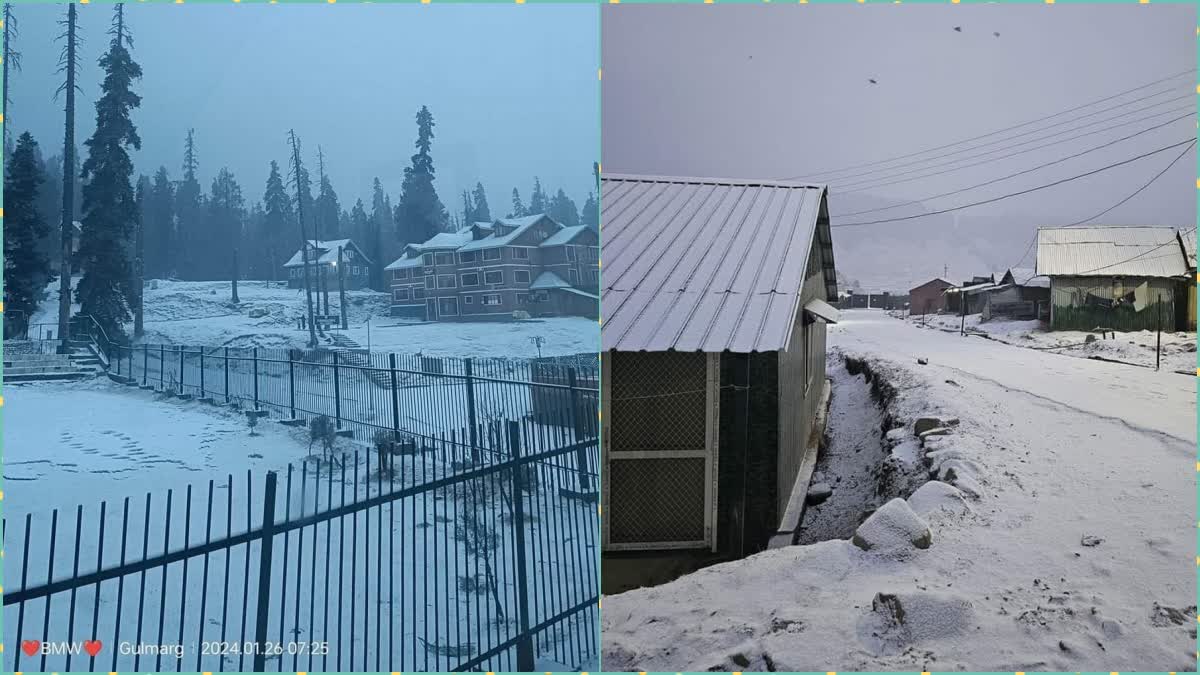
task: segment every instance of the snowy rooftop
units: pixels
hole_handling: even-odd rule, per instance
[[[549,237],[538,246],[544,247],[569,244],[575,237],[587,229],[586,226],[581,225],[579,226],[565,227]]]
[[[456,250],[465,244],[471,241],[473,237],[471,228],[464,228],[454,232],[445,232],[439,233],[421,244],[417,245],[421,250]]]
[[[1197,236],[1195,228],[1186,231],[1180,232],[1179,236],[1183,246],[1189,265],[1194,268],[1196,265],[1196,248]]]
[[[1178,241],[1176,228],[1170,227],[1141,226],[1115,227],[1044,228],[1038,229],[1036,268],[1037,274],[1049,276],[1117,276],[1166,277],[1187,276],[1188,267]]]
[[[309,245],[321,252],[320,256],[311,262],[318,264],[330,264],[338,262],[338,248],[352,249],[366,261],[366,257],[351,239],[341,239],[324,241],[308,240]],[[283,267],[298,267],[304,265],[302,251],[298,250]]]
[[[1010,268],[1008,271],[1012,278],[1012,282],[1019,286],[1030,287],[1049,288],[1050,284],[1049,278],[1044,276],[1037,276],[1035,270],[1031,268]]]
[[[826,218],[825,186],[790,182],[725,179],[610,175],[602,176],[602,221],[604,225],[604,269],[602,350],[738,352],[773,351],[787,347],[801,304],[801,295],[811,250],[818,247],[828,298],[836,297],[832,242]]]
[[[561,227],[551,219],[543,214],[538,214],[519,218],[499,219],[496,224],[513,228],[509,233],[501,235],[492,234],[481,239],[466,242],[461,246],[460,251],[471,251],[501,246],[505,245],[519,237],[531,227],[540,222],[544,222],[553,225],[556,229]]]
[[[544,271],[530,284],[529,289],[534,290],[559,289],[570,288],[571,286],[568,282],[564,280],[558,275],[549,271]]]

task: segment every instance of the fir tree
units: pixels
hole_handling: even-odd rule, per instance
[[[470,192],[465,189],[462,193],[463,207],[462,214],[462,222],[469,223],[475,222],[473,216],[475,212],[475,207]],[[458,217],[455,218],[456,224],[455,229],[458,229],[457,225]]]
[[[4,180],[3,205],[8,214],[4,224],[4,293],[6,329],[20,333],[24,331],[52,276],[50,261],[41,241],[53,231],[36,206],[40,188],[45,179],[37,158],[37,143],[27,131],[20,136],[7,164]]]
[[[164,278],[170,275],[174,267],[173,260],[175,251],[174,214],[174,188],[166,168],[161,166],[156,172],[144,200],[142,212],[145,244],[145,272],[151,278]]]
[[[183,179],[175,191],[175,209],[177,218],[175,244],[175,249],[172,256],[175,271],[184,279],[201,279],[207,271],[202,268],[200,252],[207,248],[211,240],[203,233],[202,200],[202,189],[197,177],[198,161],[195,145],[194,129],[189,129],[186,136],[183,169]]]
[[[491,216],[490,210],[482,182],[478,182],[472,194],[472,198],[474,205],[474,210],[470,218],[467,219],[467,224],[474,222],[491,222]]]
[[[10,148],[11,140],[9,132],[12,122],[8,117],[10,71],[18,73],[21,69],[21,53],[14,48],[13,41],[18,37],[18,29],[16,19],[12,12],[11,3],[3,3],[3,52],[2,57],[3,77],[2,106],[2,112],[5,117],[3,130],[5,157],[11,156],[16,148]]]
[[[76,294],[82,313],[92,316],[112,340],[125,338],[123,324],[130,319],[130,301],[133,295],[129,245],[138,216],[132,181],[133,168],[127,148],[140,149],[140,139],[130,117],[131,110],[139,106],[141,98],[131,91],[132,82],[141,77],[141,68],[131,57],[127,48],[122,5],[118,4],[115,11],[110,49],[99,61],[105,72],[101,97],[96,103],[96,130],[86,144],[90,153],[82,168],[82,177],[88,181],[83,188],[83,219],[79,256],[82,274]]]
[[[587,227],[595,231],[599,232],[599,206],[594,194],[595,193],[589,192],[587,201],[585,203],[581,215],[581,223]]]
[[[346,219],[349,224],[349,236],[357,243],[362,242],[365,246],[370,237],[370,219],[365,210],[365,206],[361,198],[356,200],[357,201]]]
[[[424,242],[443,229],[450,218],[439,198],[434,187],[435,171],[430,151],[433,138],[434,119],[427,107],[423,106],[416,116],[418,135],[416,143],[417,153],[411,157],[412,165],[405,169],[400,199],[397,205],[397,226],[402,243]]]
[[[325,171],[323,151],[318,147],[319,177],[318,195],[314,204],[314,222],[316,226],[314,238],[320,240],[328,240],[340,238],[339,215],[341,211],[337,195],[333,188],[328,175]]]
[[[549,200],[540,183],[540,179],[535,176],[535,184],[530,199],[530,203],[525,215],[537,215],[546,214],[549,209]]]
[[[512,193],[512,210],[508,215],[509,218],[514,218],[523,217],[527,212],[522,202],[517,188],[514,187]]]
[[[575,203],[566,195],[564,191],[560,188],[556,193],[549,205],[548,214],[553,220],[566,227],[571,227],[579,225],[579,214]]]
[[[263,213],[261,225],[260,241],[265,251],[265,256],[270,267],[269,277],[274,281],[276,273],[298,247],[294,244],[296,223],[291,200],[285,189],[277,162],[272,159],[263,200]]]
[[[370,287],[378,291],[385,290],[384,270],[385,264],[385,241],[394,241],[391,231],[392,227],[392,213],[386,195],[383,190],[380,180],[376,177],[373,184],[372,209],[369,235],[365,243],[371,261],[370,272]]]
[[[231,302],[239,303],[237,282],[240,276],[239,259],[245,215],[242,192],[232,173],[226,168],[222,168],[212,183],[211,196],[208,203],[210,234],[224,249],[229,256],[229,266],[228,274],[231,281]]]

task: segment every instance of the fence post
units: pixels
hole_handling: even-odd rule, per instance
[[[205,371],[204,356],[205,348],[201,345],[199,348],[199,371],[200,375],[199,380],[200,394],[200,398],[206,397],[205,384]]]
[[[147,380],[148,376],[148,344],[143,344],[143,386],[146,386],[148,382]]]
[[[259,408],[259,394],[258,371],[257,347],[252,349],[253,367],[254,391],[254,408],[257,412]]]
[[[160,343],[160,389],[165,388],[165,346]]]
[[[467,405],[470,449],[472,462],[477,464],[480,460],[480,450],[478,446],[478,440],[477,417],[475,395],[473,384],[473,359],[467,357],[464,361],[464,368],[466,377],[467,395]]]
[[[524,506],[524,465],[519,463],[521,455],[521,435],[519,422],[508,421],[508,443],[510,451],[514,521],[514,525],[518,612],[517,670],[521,672],[532,672],[534,668],[533,640],[529,628],[527,574],[526,564]]]
[[[290,348],[288,349],[289,367],[289,377],[290,399],[291,419],[296,419],[295,406],[295,374],[294,369],[295,365],[294,350]]]
[[[332,351],[333,363],[333,372],[335,400],[335,428],[341,429],[341,418],[340,393],[339,370],[338,351]]]
[[[1162,322],[1162,297],[1159,293],[1156,310],[1157,326],[1156,353],[1156,371],[1160,369],[1161,363],[1161,344]]]
[[[184,369],[185,365],[184,358],[184,349],[183,345],[178,345],[179,357],[180,372],[179,377],[179,394],[183,396],[184,390]]]
[[[228,404],[230,400],[229,389],[229,347],[224,347],[224,384],[225,400]]]
[[[570,418],[573,430],[574,444],[581,444],[584,436],[581,426],[584,421],[580,419],[579,410],[579,392],[577,386],[577,379],[575,367],[568,367],[568,380],[570,404]],[[581,446],[575,450],[578,476],[581,491],[587,491],[591,489],[588,473],[587,450]]]
[[[276,472],[268,471],[266,477],[262,525],[261,530],[257,612],[255,634],[256,647],[253,663],[253,672],[264,672],[266,655],[264,649],[267,639],[270,599],[270,588],[272,568],[272,550],[274,531],[274,518],[276,487]]]
[[[398,442],[400,428],[399,417],[398,390],[395,353],[389,353],[390,379],[392,397],[393,417],[393,432],[394,430],[393,440]]]

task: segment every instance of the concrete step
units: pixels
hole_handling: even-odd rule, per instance
[[[4,376],[5,383],[14,383],[84,379],[92,376],[92,374],[75,372],[67,373],[18,374],[14,375],[6,373]]]
[[[87,371],[80,369],[68,364],[69,365],[60,365],[27,367],[23,366],[7,367],[4,370],[4,376],[15,375],[21,375],[51,373],[80,373],[89,374],[96,371]]]

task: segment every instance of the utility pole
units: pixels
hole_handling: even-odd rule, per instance
[[[324,296],[324,306],[323,313],[325,317],[329,315],[328,280],[325,271],[321,268],[318,260],[317,268],[318,274],[318,292]],[[322,242],[321,229],[323,214],[321,208],[316,208],[314,215],[314,238],[317,242],[316,246],[320,247]],[[325,183],[323,152],[322,148],[318,145],[318,157],[319,179],[317,202],[321,199],[320,191]]]
[[[308,347],[314,349],[317,345],[313,311],[312,285],[310,276],[309,253],[309,242],[303,216],[303,178],[300,160],[299,142],[293,130],[289,130],[289,136],[293,153],[293,168],[297,190],[297,200],[298,218],[301,230],[302,240],[302,255],[307,305],[307,320],[310,337]]]
[[[69,3],[66,22],[66,43],[62,63],[66,73],[66,82],[60,90],[66,93],[63,165],[63,183],[61,229],[61,253],[59,295],[59,318],[58,325],[60,344],[58,353],[69,353],[69,326],[71,302],[71,263],[74,233],[74,214],[75,160],[74,123],[76,83],[75,78],[77,61],[76,46],[76,3]]]
[[[342,330],[348,329],[346,311],[346,302],[344,272],[343,257],[343,247],[339,245],[337,255],[337,267],[339,290],[340,320]]]
[[[960,336],[965,336],[965,321],[967,305],[967,301],[966,292],[959,292],[960,299],[961,315]]]
[[[1156,355],[1156,371],[1160,369],[1161,363],[1161,344],[1162,322],[1162,297],[1159,293],[1156,311],[1157,319],[1157,332]]]

